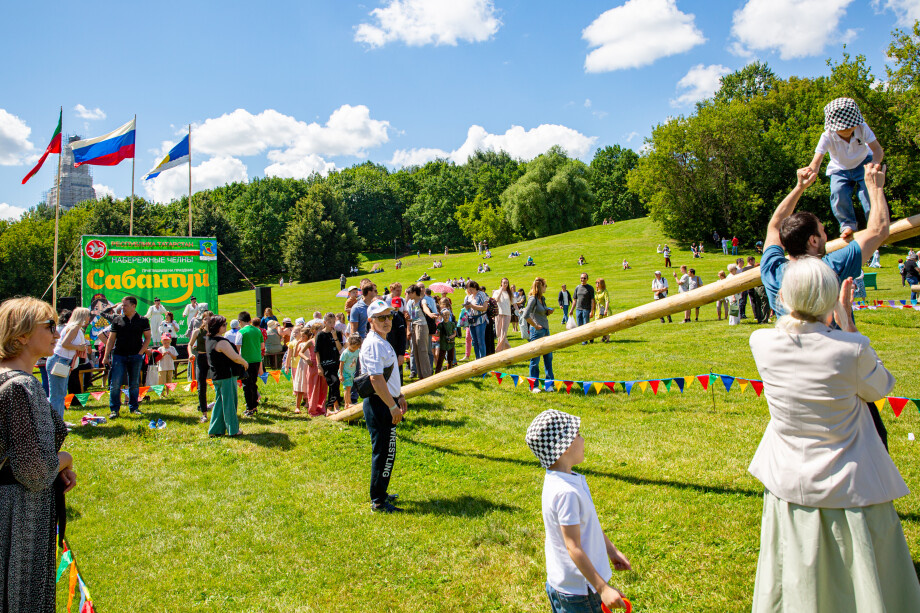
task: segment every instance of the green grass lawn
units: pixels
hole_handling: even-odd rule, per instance
[[[143,418],[128,416],[97,428],[77,427],[64,445],[74,454],[80,482],[69,496],[69,538],[99,611],[546,611],[540,492],[543,474],[522,438],[535,414],[551,406],[580,415],[587,442],[584,465],[603,527],[635,567],[613,579],[641,612],[749,611],[758,550],[762,486],[745,471],[768,421],[767,403],[750,389],[706,392],[696,382],[683,393],[669,392],[535,395],[492,378],[467,381],[410,401],[410,414],[401,426],[392,488],[407,513],[384,517],[371,514],[368,501],[369,439],[361,421],[351,425],[293,415],[289,383],[262,385],[265,408],[255,419],[242,418],[243,438],[210,440],[196,418],[194,395],[184,392],[145,404]],[[652,272],[663,264],[654,247],[665,240],[650,222],[639,219],[494,249],[490,273],[476,276],[477,254],[449,255],[442,270],[428,270],[435,280],[470,274],[492,289],[503,275],[528,288],[535,274],[547,277],[553,299],[561,281],[573,288],[581,271],[606,278],[616,312],[649,301]],[[728,327],[711,306],[701,309],[701,322],[688,325],[649,323],[614,335],[612,343],[573,347],[554,354],[556,378],[587,380],[649,379],[715,372],[758,378],[747,340],[755,325]],[[916,371],[920,313],[907,310],[859,311],[856,321],[898,380],[892,395],[920,397]],[[892,456],[913,493],[896,503],[915,561],[920,561],[920,441],[908,441],[908,432],[920,433],[920,413],[910,404],[898,419],[885,407]],[[337,280],[272,290],[276,312],[293,317],[342,308]],[[894,264],[910,245],[883,252],[878,291],[869,290],[870,298],[907,298]],[[713,253],[694,261],[672,244],[674,264],[694,264],[706,284],[734,258]],[[387,272],[370,277],[381,283],[414,281],[432,262],[412,255],[394,275],[391,260],[381,261]],[[221,312],[229,317],[254,305],[254,291],[221,296]],[[169,425],[164,431],[149,431],[146,422],[161,416]],[[64,611],[66,589],[62,580],[58,609]],[[521,267],[528,254],[535,258],[536,268]],[[503,370],[526,374],[526,363]],[[103,414],[104,402],[92,402],[89,408]],[[625,256],[634,269],[619,270]],[[67,412],[70,422],[80,417],[77,409]],[[507,259],[514,248],[524,257]],[[581,253],[590,264],[576,266]]]

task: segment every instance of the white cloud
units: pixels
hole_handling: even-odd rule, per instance
[[[591,100],[590,99],[586,99],[584,103],[584,107],[587,108],[591,108],[592,104]]]
[[[838,26],[852,0],[748,0],[745,6],[735,12],[733,18],[732,34],[736,41],[731,47],[734,53],[746,56],[758,51],[777,51],[783,60],[819,55],[828,44],[850,40],[855,37],[857,31],[851,30],[841,33]]]
[[[207,160],[192,168],[192,188],[193,192],[220,186],[233,182],[239,181],[244,182],[248,181],[247,168],[240,159],[227,156],[219,156]],[[155,178],[145,182],[145,192],[151,200],[163,203],[176,199],[188,194],[188,173],[173,169],[159,175]]]
[[[451,152],[438,149],[416,149],[396,151],[390,163],[395,166],[422,164],[436,158],[447,158],[461,165],[477,150],[505,151],[513,157],[528,160],[546,152],[551,146],[558,145],[562,147],[573,157],[581,157],[587,154],[596,141],[596,137],[588,137],[571,128],[565,126],[550,124],[543,124],[527,131],[522,126],[513,126],[503,134],[490,134],[483,127],[476,125],[470,126],[465,142],[458,148]]]
[[[15,166],[24,163],[31,155],[35,146],[28,140],[31,130],[22,119],[0,108],[0,166]]]
[[[375,23],[362,23],[356,27],[354,40],[377,48],[391,42],[401,41],[410,46],[422,46],[427,44],[456,46],[458,41],[481,42],[489,40],[498,30],[502,23],[496,16],[493,0],[389,0],[387,6],[375,9],[370,13]]]
[[[685,52],[707,40],[694,23],[695,15],[682,13],[676,6],[675,0],[629,0],[624,4],[604,12],[581,33],[591,48],[597,47],[586,56],[585,65],[586,72],[593,73],[645,66],[660,58]]]
[[[19,219],[26,210],[26,209],[10,205],[4,202],[5,203],[0,203],[0,219],[13,220]]]
[[[116,197],[113,189],[103,184],[93,184],[93,188],[95,192],[97,200],[102,199],[107,196]]]
[[[687,74],[678,81],[676,89],[684,91],[677,98],[670,101],[673,107],[687,106],[711,97],[721,86],[721,78],[730,72],[730,69],[722,65],[708,65],[698,64],[690,69]]]
[[[321,156],[310,154],[305,156],[293,155],[278,151],[273,151],[268,154],[269,159],[275,163],[267,166],[264,170],[266,176],[275,176],[285,178],[292,178],[305,179],[316,173],[324,176],[336,168],[334,163],[325,161]]]
[[[873,6],[878,10],[890,10],[896,14],[898,26],[911,26],[916,20],[920,19],[920,0],[884,0],[884,2],[877,0],[873,0]]]
[[[637,131],[633,131],[624,137],[626,142],[629,143],[633,141],[636,138],[642,136]]]
[[[79,118],[90,120],[100,120],[106,118],[106,113],[99,108],[91,109],[86,108],[83,104],[78,104],[73,108]]]
[[[192,127],[192,145],[194,152],[227,156],[240,156],[257,155],[269,149],[269,157],[280,154],[291,157],[314,155],[348,155],[365,157],[367,149],[378,146],[388,141],[389,122],[371,119],[369,109],[363,105],[352,106],[346,104],[335,110],[323,127],[314,122],[308,124],[295,118],[270,109],[254,115],[242,108],[216,118],[211,118]]]

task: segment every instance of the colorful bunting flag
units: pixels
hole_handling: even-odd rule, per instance
[[[592,386],[596,393],[596,394],[600,394],[601,390],[605,387],[604,386],[603,382],[593,382]]]
[[[565,388],[567,393],[571,392],[572,385],[575,383],[572,381],[564,381]]]
[[[519,375],[516,375],[512,374],[511,377],[515,387],[517,387],[519,384]]]
[[[883,398],[879,400],[874,402],[875,405],[880,412],[884,407],[886,400],[885,396]]]
[[[671,385],[673,380],[671,379],[665,379],[661,381],[665,384],[666,391],[670,392]]]
[[[106,391],[99,391],[95,392],[91,392],[90,394],[95,400],[99,400],[103,395],[107,393]]]
[[[168,383],[164,386],[170,391],[172,391],[176,389],[177,385],[177,383],[173,383],[175,382],[171,383]]]
[[[900,417],[901,414],[908,401],[908,398],[892,397],[888,397],[887,400],[893,411],[896,417]]]
[[[65,408],[69,409],[72,403],[75,396],[74,394],[70,394],[66,395],[64,400]]]
[[[588,381],[584,382],[582,382],[582,386],[584,394],[584,396],[588,394],[592,386],[592,382]]]
[[[80,404],[81,406],[85,407],[88,403],[90,395],[89,393],[83,393],[74,395],[76,399]]]
[[[266,383],[269,376],[269,374],[265,372],[264,372],[261,374],[257,376],[262,380],[263,383]]]
[[[562,390],[565,386],[565,382],[560,380],[557,380],[554,382],[555,390],[558,391]]]
[[[731,390],[730,389],[736,378],[726,375],[719,375],[725,387],[727,392]]]
[[[661,382],[662,381],[656,380],[652,380],[648,382],[652,389],[654,395],[657,395],[658,389]]]
[[[678,387],[680,392],[683,393],[684,389],[685,389],[685,385],[689,385],[693,382],[693,377],[686,377],[682,378],[675,378],[674,381]]]
[[[709,375],[698,375],[696,378],[700,383],[704,389],[704,390],[708,390],[709,380]]]
[[[502,380],[502,374],[496,371],[492,371],[492,374],[494,374],[498,382],[498,384],[501,384]]]
[[[290,381],[291,379],[291,374],[289,371],[285,370],[286,371],[282,371],[282,373],[286,378],[286,379]]]
[[[139,401],[143,400],[150,389],[149,385],[144,387],[140,387],[138,391],[138,399]]]
[[[155,385],[150,387],[150,388],[158,397],[162,396],[163,393],[165,389],[165,385]]]
[[[281,370],[274,370],[274,371],[270,371],[269,373],[275,381],[276,383],[280,383]]]
[[[630,395],[632,389],[636,382],[632,381],[625,381],[623,384],[627,395]]]
[[[533,390],[536,380],[537,379],[529,377],[526,379],[529,384],[531,390]]]
[[[70,613],[75,592],[77,585],[77,573],[76,564],[70,564],[70,572],[68,592],[68,596],[67,609],[68,613]]]
[[[612,381],[607,381],[609,382],[604,382],[604,385],[613,393],[617,392],[616,391],[615,387],[617,383],[618,382]]]
[[[57,571],[56,582],[59,582],[64,573],[69,567],[73,560],[73,556],[72,552],[68,549],[67,550],[65,544],[65,550],[61,558]]]
[[[745,379],[740,378],[736,378],[736,382],[737,382],[740,388],[741,393],[743,394],[747,387],[749,382]]]
[[[639,381],[637,382],[640,388],[643,392],[647,391],[648,386],[649,382],[647,381]]]

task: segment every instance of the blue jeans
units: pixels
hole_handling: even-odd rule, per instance
[[[129,410],[138,411],[138,399],[141,367],[145,357],[137,354],[125,356],[113,354],[110,376],[110,411],[118,415],[121,405],[121,384],[127,373],[129,392]]]
[[[738,254],[738,246],[733,245],[732,248],[732,255],[737,256]]]
[[[63,419],[65,408],[65,398],[67,393],[69,377],[61,377],[50,373],[56,363],[62,363],[70,367],[71,359],[53,355],[47,359],[46,366],[48,371],[49,385],[49,399],[53,408]]]
[[[38,367],[40,373],[41,379],[41,383],[44,391],[46,395],[50,395],[49,381],[48,380],[50,376],[48,372],[45,364],[39,364]]]
[[[476,359],[479,359],[486,356],[485,337],[486,324],[484,323],[479,325],[470,327],[473,337],[472,342]]]
[[[546,589],[551,605],[552,613],[602,613],[602,601],[599,595],[589,589],[587,595],[576,595],[559,592],[547,583]]]
[[[833,214],[840,224],[841,230],[848,227],[856,231],[857,223],[852,199],[854,190],[857,191],[858,197],[862,204],[867,220],[870,212],[870,203],[864,179],[864,165],[873,161],[870,153],[861,164],[852,169],[838,171],[830,175],[830,201]]]
[[[920,280],[912,277],[906,277],[906,285],[909,287],[914,285],[920,284]],[[911,291],[910,298],[911,301],[916,300],[920,295],[916,292]]]
[[[552,353],[545,353],[543,357],[545,373],[545,379],[550,380],[554,380],[552,364]],[[539,330],[531,326],[529,341],[532,342],[550,335],[549,330],[545,328]],[[529,376],[532,378],[539,378],[539,369],[540,355],[530,359]]]
[[[576,308],[575,314],[576,316],[576,323],[578,327],[589,323],[590,319],[590,310],[578,309]]]
[[[567,323],[568,319],[569,305],[566,305],[562,307],[563,316],[562,317],[562,324],[564,325]]]

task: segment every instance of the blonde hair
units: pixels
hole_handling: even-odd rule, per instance
[[[544,278],[540,277],[536,277],[533,282],[532,287],[529,294],[531,296],[538,296],[542,295],[542,288],[545,288],[546,282]]]
[[[266,327],[274,329],[279,327],[279,323],[275,320],[269,320]]]
[[[839,297],[840,283],[836,273],[821,259],[813,257],[802,257],[790,262],[785,269],[779,295],[782,304],[789,313],[779,319],[776,326],[787,330],[803,322],[812,322],[823,321],[833,310]]]
[[[606,287],[605,280],[602,278],[598,278],[596,281],[596,286],[600,286],[601,290],[602,291],[606,291]]]
[[[40,322],[50,319],[56,324],[58,320],[57,314],[49,303],[31,297],[10,298],[0,305],[0,360],[16,359],[21,353],[24,347],[19,337],[31,335]]]
[[[303,326],[298,324],[292,328],[291,336],[292,340],[297,340],[302,336],[303,332]]]
[[[70,334],[73,330],[82,328],[84,324],[84,319],[91,315],[90,309],[83,307],[77,307],[72,313],[64,329],[61,333],[62,337]]]

